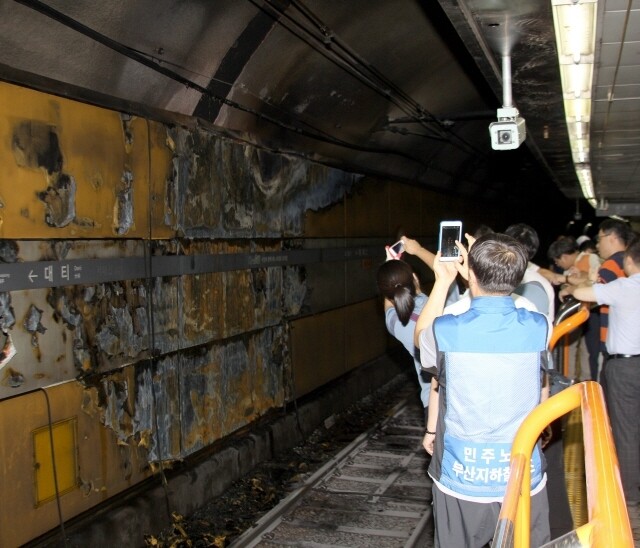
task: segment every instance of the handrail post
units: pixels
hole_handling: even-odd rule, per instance
[[[533,449],[542,430],[554,420],[574,409],[580,405],[582,392],[579,385],[573,385],[539,405],[529,414],[516,433],[511,452],[511,472],[498,522],[494,539],[494,548],[504,548],[515,545],[519,548],[528,548],[530,544],[530,500],[531,480],[530,461]],[[513,529],[507,525],[509,521],[513,522]],[[509,532],[514,532],[512,539]],[[524,498],[528,499],[522,506]]]
[[[587,490],[589,521],[595,524],[591,543],[595,546],[633,547],[634,543],[621,482],[619,466],[612,433],[604,402],[602,387],[596,382],[588,381],[583,383],[583,416],[587,419],[583,425],[583,434],[585,446],[585,465],[587,472]]]
[[[530,496],[531,484],[531,473],[530,460],[528,457],[525,461],[522,472],[523,477],[520,491],[518,507],[518,513],[515,530],[515,544],[521,548],[530,548],[530,531],[531,509],[531,500]]]
[[[633,538],[628,518],[615,447],[600,385],[593,381],[585,381],[571,386],[539,405],[529,414],[516,433],[511,452],[511,472],[494,537],[494,548],[530,548],[530,459],[537,439],[547,424],[579,407],[582,411],[589,515],[589,527],[583,527],[578,530],[590,536],[589,545],[600,548],[612,546],[617,548],[634,547]]]

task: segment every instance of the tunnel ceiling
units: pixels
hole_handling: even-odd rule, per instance
[[[0,7],[0,74],[2,79],[95,103],[130,110],[153,109],[198,118],[203,125],[210,125],[235,137],[277,151],[296,154],[346,170],[401,180],[471,198],[513,200],[523,203],[581,197],[573,168],[565,125],[550,2],[531,1],[377,0],[156,0],[81,2],[73,0],[5,0]],[[503,101],[499,51],[508,33],[511,50],[514,102],[527,122],[527,141],[516,151],[492,151],[488,129]]]

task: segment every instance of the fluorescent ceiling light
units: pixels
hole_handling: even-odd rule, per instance
[[[552,0],[553,12],[566,118],[571,150],[576,172],[583,195],[595,209],[596,203],[589,160],[590,140],[589,142],[593,70],[595,41],[597,0]]]
[[[569,0],[552,0],[556,30],[558,53],[561,64],[578,63],[582,62],[593,63],[593,57],[595,45],[595,28],[597,0],[579,0],[575,2]]]
[[[563,86],[563,94],[565,99],[569,99],[590,98],[591,94],[592,77],[593,73],[593,64],[587,63],[582,63],[578,64],[560,64],[561,78]]]

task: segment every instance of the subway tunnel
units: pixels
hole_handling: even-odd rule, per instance
[[[540,261],[558,234],[594,235],[601,218],[620,214],[636,227],[640,213],[635,169],[639,145],[637,98],[615,101],[602,90],[634,85],[631,65],[621,55],[612,69],[609,33],[625,24],[627,41],[637,40],[639,10],[623,1],[607,9],[598,1],[593,26],[599,48],[583,55],[597,68],[593,91],[579,96],[590,104],[593,184],[587,191],[576,172],[590,163],[573,151],[552,4],[534,1],[330,0],[140,0],[133,3],[5,0],[0,5],[0,314],[3,348],[0,363],[0,499],[0,546],[21,546],[55,532],[60,523],[117,511],[119,504],[161,484],[163,473],[208,461],[212,479],[201,487],[185,485],[180,509],[184,514],[246,472],[274,447],[232,452],[220,450],[234,435],[321,393],[328,386],[344,386],[342,397],[324,400],[308,417],[308,429],[396,375],[375,365],[397,347],[386,332],[374,275],[389,245],[403,232],[435,251],[440,220],[459,219],[470,233],[482,224],[500,230],[517,221],[536,227],[541,239]],[[527,125],[523,144],[508,150],[492,147],[489,128],[503,107],[516,108]],[[142,533],[168,525],[162,515],[131,521],[132,546],[140,545]],[[270,439],[287,444],[288,432]],[[425,268],[421,273],[427,285],[433,278]]]

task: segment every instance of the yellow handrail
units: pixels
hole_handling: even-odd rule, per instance
[[[528,416],[519,428],[512,446],[510,477],[495,533],[493,548],[504,547],[530,548],[530,492],[531,488],[530,461],[533,448],[543,429],[554,420],[580,406],[582,411],[589,522],[575,531],[575,535],[587,546],[601,548],[614,546],[618,548],[633,547],[633,539],[622,488],[618,462],[601,386],[594,381],[586,381],[571,386],[537,406]]]
[[[588,308],[586,305],[582,305],[577,312],[559,323],[558,325],[554,326],[549,345],[549,350],[553,350],[560,339],[566,336],[580,325],[588,320],[590,313]],[[569,376],[569,346],[567,340],[564,346],[563,361],[563,373],[565,376]]]
[[[574,315],[573,314],[554,326],[551,339],[549,346],[550,350],[554,349],[559,339],[561,338],[575,329],[589,318],[589,308],[583,304]]]

